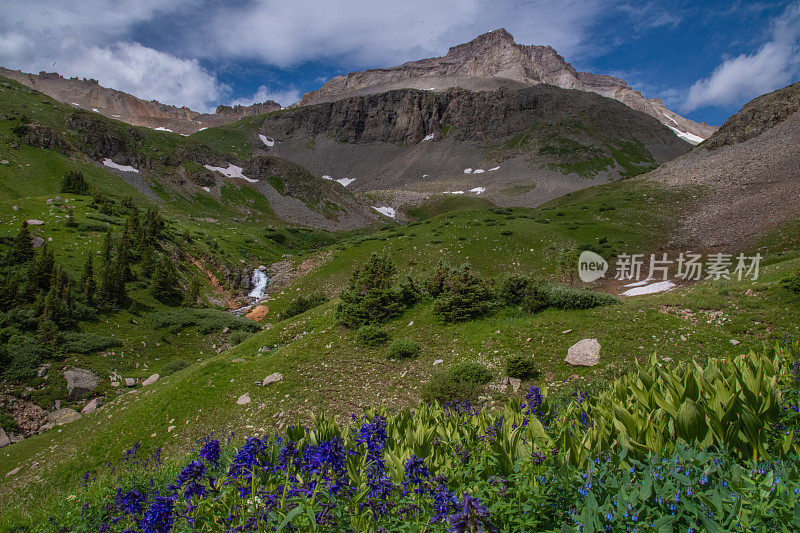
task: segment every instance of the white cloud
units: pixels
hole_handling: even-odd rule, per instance
[[[271,90],[263,84],[252,96],[241,98],[231,101],[230,106],[239,105],[248,106],[257,103],[262,103],[271,100],[277,102],[285,107],[298,102],[302,96],[301,92],[296,89],[276,90]]]
[[[784,11],[782,15],[773,21],[769,40],[753,53],[740,55],[726,60],[716,68],[709,77],[696,81],[691,87],[682,108],[685,113],[706,106],[717,106],[722,107],[738,104],[796,81],[800,75],[800,3],[796,3]]]

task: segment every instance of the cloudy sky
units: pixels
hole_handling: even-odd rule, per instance
[[[693,119],[719,125],[750,98],[800,80],[800,0],[753,2],[716,2],[668,0],[645,2],[605,0],[403,0],[279,0],[74,0],[6,0],[0,10],[0,65],[30,72],[44,71],[98,79],[100,83],[145,98],[205,111],[221,103],[248,103],[273,99],[287,105],[333,76],[364,68],[395,65],[405,61],[445,54],[449,46],[467,41],[481,33],[505,26],[520,44],[550,44],[579,70],[618,75],[649,98],[660,97],[671,108]]]

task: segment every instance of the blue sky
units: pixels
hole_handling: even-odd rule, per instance
[[[383,0],[282,0],[139,0],[122,4],[115,0],[83,0],[67,3],[56,0],[29,0],[0,7],[0,65],[32,72],[43,70],[98,79],[101,83],[149,99],[200,110],[213,109],[217,104],[244,103],[274,99],[285,105],[297,101],[304,92],[318,88],[327,78],[354,70],[398,64],[408,60],[443,55],[448,47],[504,26],[520,44],[550,44],[579,70],[618,75],[649,98],[659,97],[673,110],[692,119],[718,125],[750,98],[800,80],[800,0],[765,2],[629,2],[609,0],[565,0],[557,3],[538,0],[406,0],[402,2]]]

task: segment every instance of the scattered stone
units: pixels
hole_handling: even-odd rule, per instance
[[[98,397],[93,399],[82,409],[81,413],[86,414],[92,413],[103,405],[103,399]]]
[[[154,383],[158,380],[160,376],[157,373],[150,376],[142,382],[142,386],[146,386],[150,385]]]
[[[573,331],[572,329],[570,329],[562,331],[562,334],[567,334]]]
[[[33,248],[40,248],[44,245],[44,241],[45,242],[43,238],[39,236],[32,236],[31,239],[31,244]]]
[[[126,378],[124,379],[126,387],[134,387],[136,384],[136,380],[133,378]]]
[[[408,327],[409,327],[413,326],[414,322],[413,320],[409,322]]]
[[[521,380],[516,378],[509,378],[509,382],[512,388],[513,393],[514,392],[518,392],[519,389],[521,385]]]
[[[11,444],[11,442],[5,431],[1,428],[0,429],[0,448],[4,447]]]
[[[667,362],[671,362],[672,360],[672,358],[668,357],[664,357],[662,360],[662,361]]]
[[[70,399],[77,399],[85,396],[93,392],[99,383],[99,377],[89,370],[78,368],[72,368],[64,372],[64,376],[67,382],[67,388]]]
[[[444,361],[442,359],[438,359],[433,362],[433,366],[436,366],[443,363]]]
[[[9,477],[14,475],[18,473],[20,471],[21,467],[18,467],[8,472],[5,477]]]
[[[81,418],[82,415],[73,409],[69,408],[63,408],[48,414],[49,422],[55,426],[67,424],[75,421]]]
[[[42,378],[47,377],[48,373],[51,366],[48,362],[48,364],[44,364],[38,369],[37,373],[37,377]]]
[[[245,362],[245,359],[241,358],[235,358],[231,360],[231,362],[236,363]]]
[[[230,332],[230,328],[226,326],[226,327],[223,328],[222,333],[225,334],[229,333]]]
[[[688,338],[684,335],[681,335],[680,337],[681,341],[686,341],[687,339]]]
[[[177,427],[173,425],[168,427],[167,432],[170,433]]]
[[[110,384],[110,386],[115,387],[115,388],[120,386],[120,382],[118,381],[112,381]]]
[[[44,225],[45,223],[44,221],[36,219],[29,219],[26,221],[29,226],[33,226]]]
[[[581,377],[577,374],[573,374],[570,376],[571,380],[575,381],[579,379]]]
[[[283,380],[283,377],[281,373],[276,372],[266,377],[262,382],[262,386],[267,386],[273,383],[275,383],[279,382]]]
[[[564,360],[566,364],[576,366],[594,366],[598,364],[600,360],[600,353],[601,345],[595,337],[594,339],[582,339],[569,348],[567,356]]]
[[[245,393],[238,398],[236,402],[239,405],[243,405],[251,403],[251,399],[249,395],[249,393]]]
[[[730,342],[731,344],[735,346],[740,344],[740,342],[739,341],[735,339],[731,339]]]

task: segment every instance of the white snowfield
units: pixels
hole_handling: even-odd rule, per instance
[[[328,175],[324,175],[323,174],[322,179],[327,180],[331,180],[332,182],[333,178],[330,176]]]
[[[117,164],[113,162],[110,158],[106,158],[101,162],[107,167],[126,172],[132,172],[137,173],[140,171],[134,167],[130,166]]]
[[[174,131],[165,127],[155,127],[157,128],[152,128],[156,131],[161,131],[172,132]]]
[[[464,174],[471,174],[473,170],[472,168],[467,168],[463,170]]]
[[[485,173],[485,170],[483,169],[475,169],[473,172],[473,174],[480,174]]]
[[[442,194],[450,194],[459,195],[464,194],[464,191],[446,191]]]
[[[396,217],[396,213],[394,209],[390,207],[384,206],[379,207],[373,206],[372,207],[373,209],[386,216],[391,218],[395,218]]]
[[[634,296],[664,292],[671,290],[677,285],[671,281],[663,281],[631,288],[620,294],[623,296]]]
[[[690,143],[694,144],[698,144],[706,139],[687,132],[684,132],[667,124],[667,125],[678,137],[683,139]]]
[[[245,180],[251,183],[255,183],[259,180],[248,178],[242,173],[243,168],[229,163],[227,168],[210,166],[211,165],[204,165],[205,168],[209,170],[218,172],[229,178],[240,178]]]
[[[500,169],[500,167],[499,165],[495,167],[489,169],[488,172],[491,172],[496,171]]]
[[[207,129],[207,127],[202,127],[204,128],[201,128],[197,131],[202,131]]]
[[[98,112],[98,109],[96,108],[92,108],[93,113],[94,112]]]
[[[429,141],[433,139],[434,137],[434,133],[430,133],[423,138],[421,142]]]
[[[355,179],[347,178],[342,178],[334,180],[336,181],[345,187],[346,187],[350,184],[355,181]]]
[[[72,105],[75,106],[80,106],[80,104],[78,103],[72,102]]]
[[[210,188],[206,186],[201,187],[207,192],[210,192]]]
[[[486,188],[484,187],[476,187],[468,191],[479,195],[482,193],[485,192]]]
[[[262,142],[268,147],[274,147],[275,143],[274,139],[267,137],[263,135],[259,134],[259,137]]]

